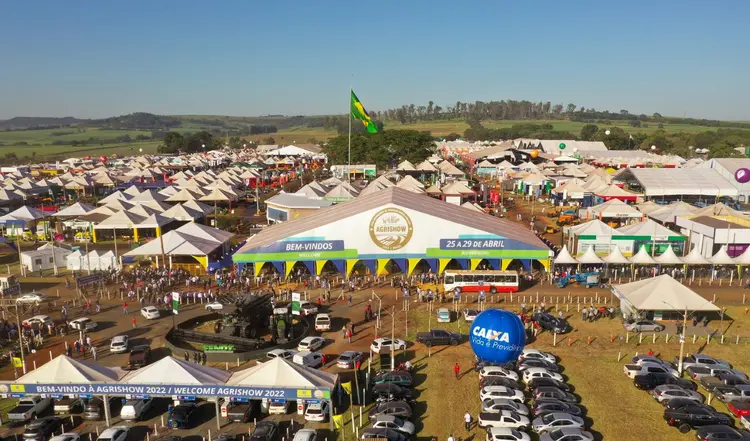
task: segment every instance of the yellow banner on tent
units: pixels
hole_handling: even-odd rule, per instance
[[[391,259],[384,258],[386,259],[377,259],[377,275],[386,274],[387,274],[386,266],[388,262]]]
[[[208,264],[208,256],[191,256],[199,262],[203,268],[207,268]]]
[[[501,270],[505,271],[508,267],[512,261],[514,259],[503,259],[501,265]]]
[[[22,368],[23,366],[23,362],[21,358],[19,357],[13,357],[13,364],[14,368]]]
[[[319,261],[315,261],[316,275],[320,275],[322,272],[327,260],[317,260]]]
[[[538,261],[544,268],[549,273],[550,261],[549,259],[538,259]]]
[[[476,270],[476,269],[483,259],[470,259],[470,268],[472,271]]]
[[[336,428],[340,428],[339,429],[344,427],[344,416],[343,414],[341,415],[334,415],[333,417],[333,421],[335,425]]]
[[[418,258],[409,258],[408,261],[408,274],[406,275],[411,275],[414,270],[420,261],[422,259]]]
[[[448,258],[440,258],[439,261],[439,269],[438,273],[441,274],[443,273],[446,267],[450,261],[452,259]]]
[[[286,262],[285,263],[285,277],[289,277],[290,274],[293,269],[296,262],[290,261]]]
[[[341,383],[341,387],[345,390],[347,394],[351,395],[351,382],[344,382],[346,383]]]
[[[346,261],[346,274],[347,276],[350,275],[353,270],[355,266],[358,261],[358,259],[349,259],[347,260]]]

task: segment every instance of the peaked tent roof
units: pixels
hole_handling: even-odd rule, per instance
[[[734,261],[728,254],[726,245],[722,245],[720,249],[716,253],[715,255],[708,259],[712,264],[717,265],[731,265],[736,263]]]
[[[675,254],[673,247],[670,245],[662,254],[654,258],[655,261],[660,264],[672,265],[675,264],[681,264],[683,263],[681,258]]]
[[[646,213],[648,216],[661,222],[667,222],[676,223],[676,217],[690,215],[694,215],[698,210],[698,208],[682,201],[677,201],[677,202],[664,206],[659,206],[659,208]]]
[[[296,364],[280,357],[278,357],[264,363],[260,363],[253,367],[233,373],[226,385],[237,386],[276,387],[308,389],[310,388],[333,389],[338,381],[338,375]]]
[[[231,375],[231,373],[220,369],[188,362],[169,356],[154,363],[132,372],[125,376],[119,383],[132,384],[154,384],[209,385],[225,383]]]
[[[94,226],[94,229],[114,229],[112,228],[130,229],[139,224],[145,219],[145,217],[130,213],[126,211],[118,211]]]
[[[620,298],[625,298],[636,310],[673,310],[682,311],[686,309],[693,311],[716,311],[720,309],[669,275],[665,274],[659,276],[617,286],[613,287]]]
[[[735,264],[742,265],[750,265],[750,247],[748,247],[742,254],[738,256],[733,259]]]
[[[49,215],[41,210],[26,206],[22,206],[5,216],[10,216],[15,219],[18,219],[26,221],[36,220],[41,219]]]
[[[611,236],[618,236],[623,234],[598,219],[595,219],[588,222],[586,222],[570,228],[571,233],[575,235],[593,235],[606,237]]]
[[[647,251],[645,246],[642,246],[636,254],[629,259],[631,263],[640,264],[657,264],[653,257],[649,255]]]
[[[554,259],[554,264],[577,264],[578,262],[570,253],[567,248],[567,245],[563,245],[563,247],[558,254]]]
[[[583,254],[583,255],[577,258],[578,262],[582,264],[592,264],[603,263],[603,260],[598,256],[596,254],[593,246],[589,246]]]
[[[203,213],[191,208],[186,207],[182,204],[178,204],[160,214],[164,217],[169,218],[180,221],[188,221],[195,220],[203,216]]]
[[[682,258],[683,264],[694,265],[707,265],[712,263],[702,255],[700,254],[699,247],[697,246],[692,249],[688,255]]]
[[[117,368],[113,369],[93,362],[70,358],[65,355],[61,355],[31,371],[17,380],[19,383],[28,383],[51,384],[57,383],[66,384],[78,384],[94,382],[115,383],[127,373]]]
[[[616,245],[609,255],[603,258],[602,257],[603,262],[610,264],[629,264],[630,262],[627,257],[623,255],[618,245]]]
[[[81,216],[95,209],[95,207],[77,202],[76,203],[57,212],[52,216],[59,217],[69,217]]]
[[[660,237],[677,236],[679,234],[672,231],[651,219],[644,220],[645,221],[622,227],[616,230],[625,235]]]

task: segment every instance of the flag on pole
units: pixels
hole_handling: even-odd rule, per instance
[[[372,133],[377,133],[378,131],[376,126],[356,95],[352,89],[351,92],[351,108],[350,113],[352,118],[360,120],[366,128],[367,132]]]
[[[13,357],[13,364],[14,368],[22,368],[23,366],[23,360],[19,357]]]
[[[339,415],[334,415],[333,417],[333,421],[335,425],[336,428],[342,428],[344,427],[344,423],[343,414]]]
[[[346,391],[347,394],[351,395],[351,382],[344,382],[346,383],[341,383],[342,388]]]
[[[172,306],[173,314],[177,315],[178,313],[179,308],[180,304],[180,293],[176,292],[172,292],[171,296],[172,300]]]

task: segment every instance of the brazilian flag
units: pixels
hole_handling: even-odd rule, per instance
[[[360,120],[363,124],[369,133],[377,133],[378,131],[376,126],[369,115],[356,95],[352,89],[351,92],[351,108],[350,112],[352,118]]]

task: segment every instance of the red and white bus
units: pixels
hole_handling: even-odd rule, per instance
[[[444,272],[444,287],[447,292],[451,292],[458,288],[463,292],[476,292],[483,291],[486,293],[507,293],[519,291],[519,274],[515,271],[497,271],[493,270],[481,271],[449,271]]]

